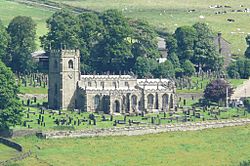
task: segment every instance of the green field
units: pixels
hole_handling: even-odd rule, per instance
[[[250,31],[250,22],[249,13],[237,12],[231,12],[231,10],[243,10],[246,8],[250,8],[250,1],[242,0],[234,1],[236,0],[187,0],[189,1],[181,0],[136,0],[99,0],[95,1],[91,0],[51,0],[54,1],[59,2],[67,4],[74,6],[101,11],[112,8],[122,10],[125,15],[129,17],[136,18],[145,19],[149,21],[154,26],[166,28],[172,32],[179,26],[186,25],[191,25],[199,21],[208,23],[212,29],[216,32],[222,32],[225,39],[229,41],[232,45],[232,49],[234,54],[243,54],[245,50],[246,45],[245,41],[245,37]],[[209,8],[210,5],[216,5],[229,6],[232,8]],[[225,14],[221,14],[217,15],[214,13],[219,11],[221,12],[226,11],[228,12]],[[234,23],[230,23],[226,20],[229,18],[236,20]],[[188,10],[196,9],[195,11],[190,13],[189,14]],[[203,19],[199,18],[204,15]],[[240,7],[241,4],[244,7]]]
[[[156,27],[160,27],[168,29],[168,31],[173,32],[178,27],[184,25],[191,25],[197,22],[205,22],[216,32],[222,32],[225,39],[231,43],[232,50],[234,54],[241,55],[245,52],[246,46],[245,38],[248,33],[250,33],[250,22],[249,13],[243,12],[232,12],[232,10],[243,10],[246,8],[250,8],[250,1],[241,0],[237,1],[233,0],[223,0],[219,1],[215,0],[189,0],[188,3],[183,0],[142,0],[138,1],[128,0],[108,0],[110,1],[100,0],[96,1],[90,0],[51,0],[56,2],[68,4],[73,6],[102,11],[112,8],[121,10],[128,17],[148,20],[150,24]],[[37,32],[39,37],[47,32],[45,20],[55,11],[51,11],[48,9],[44,9],[40,7],[32,7],[17,3],[3,0],[0,0],[0,6],[1,18],[6,25],[14,16],[21,15],[31,16],[36,21],[38,29]],[[216,5],[229,6],[232,8],[209,8],[210,5]],[[230,24],[226,19],[233,19],[236,21]],[[215,12],[222,12],[225,11],[228,13],[224,14],[220,14],[216,15]],[[195,9],[194,13],[187,10],[191,10]]]
[[[45,140],[34,137],[16,138],[15,141],[23,145],[26,151],[32,150],[34,154],[33,156],[17,163],[21,165],[60,165],[115,165],[163,165],[179,165],[183,166],[198,165],[214,166],[229,165],[237,165],[244,160],[249,160],[250,156],[250,131],[250,126],[249,126],[235,127],[230,127],[218,129],[210,129],[201,131],[164,133],[151,135],[137,136],[98,137],[92,138],[66,139],[59,139]]]
[[[39,8],[28,6],[14,2],[4,0],[0,0],[0,18],[6,26],[7,26],[10,21],[15,17],[20,15],[23,16],[30,16],[36,22],[37,26],[37,45],[40,46],[40,45],[38,42],[38,37],[45,34],[47,32],[46,25],[46,19],[50,17],[51,16],[53,12],[49,10],[41,8]]]
[[[5,145],[0,143],[0,161],[6,160],[19,154],[20,153],[16,151],[16,150],[6,146]]]

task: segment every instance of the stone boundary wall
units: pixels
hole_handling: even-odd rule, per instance
[[[202,93],[176,93],[177,99],[180,97],[184,99],[188,98],[192,98],[193,96],[194,99],[198,99],[202,98],[204,94]]]
[[[25,153],[21,153],[19,156],[15,157],[9,159],[4,161],[0,161],[0,165],[8,165],[12,162],[14,162],[22,160],[32,155],[32,153],[33,152],[29,151]]]
[[[41,130],[33,129],[17,129],[13,130],[0,130],[0,137],[8,138],[17,137],[21,137],[33,135],[36,135],[37,132],[41,132]]]
[[[217,121],[207,122],[209,121],[192,123],[191,122],[176,124],[171,124],[155,126],[140,126],[124,127],[120,128],[98,129],[87,130],[69,131],[58,131],[42,132],[38,134],[38,136],[46,139],[61,138],[69,138],[86,137],[107,136],[132,136],[137,135],[152,134],[165,132],[180,131],[193,131],[206,129],[213,128],[221,128],[231,126],[239,126],[243,125],[250,124],[250,119],[239,119],[235,120],[227,120]]]
[[[0,143],[1,143],[11,148],[13,148],[17,150],[18,151],[22,152],[23,148],[20,144],[14,142],[5,138],[0,137]]]

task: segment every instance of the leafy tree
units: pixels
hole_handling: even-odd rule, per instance
[[[250,166],[250,160],[246,161],[244,161],[240,162],[239,166]]]
[[[183,70],[183,74],[186,76],[192,76],[194,74],[195,70],[193,63],[189,60],[186,60],[182,65]]]
[[[4,63],[0,61],[0,129],[9,129],[9,127],[13,126],[20,122],[21,120],[21,107],[18,101],[17,92],[18,94],[18,88],[15,79],[15,77],[10,68],[7,68]]]
[[[0,21],[0,60],[2,60],[5,64],[9,64],[10,60],[11,57],[7,56],[9,55],[7,51],[10,38],[6,30],[6,29],[3,24],[1,20]]]
[[[246,58],[250,58],[250,35],[247,35],[246,40],[246,42],[248,46],[245,52],[245,56]]]
[[[244,104],[245,109],[246,108],[249,113],[250,111],[250,98],[245,98],[243,102]],[[249,162],[249,164],[250,164],[250,163]]]
[[[131,29],[126,18],[122,15],[122,13],[116,10],[107,10],[102,14],[101,19],[102,19],[105,30],[103,37],[103,40],[96,44],[93,50],[94,50],[91,56],[91,60],[94,66],[95,70],[99,72],[106,71],[118,72],[121,71],[126,71],[131,70],[127,68],[127,63],[130,58],[132,58],[131,48],[131,44],[128,39],[131,33]]]
[[[227,71],[228,75],[232,78],[237,78],[239,77],[243,79],[248,79],[250,75],[250,59],[242,58],[238,59],[237,61],[233,62],[227,67]]]
[[[221,101],[225,101],[226,97],[226,88],[228,88],[228,97],[230,97],[232,95],[233,91],[233,89],[229,83],[223,79],[218,79],[210,82],[206,87],[204,91],[204,98],[209,101],[216,102]]]
[[[177,50],[177,54],[180,60],[180,61],[185,62],[183,61],[188,60],[192,58],[194,54],[194,44],[196,40],[197,36],[196,31],[193,27],[187,26],[181,26],[183,27],[178,27],[175,32],[175,34],[177,42],[178,47]]]
[[[155,60],[141,56],[139,56],[136,61],[135,65],[134,70],[138,77],[141,78],[146,77],[146,78],[154,76],[153,75],[153,73],[157,68],[158,63]]]
[[[173,66],[171,62],[167,60],[168,61],[166,61],[163,63],[158,64],[158,65],[155,71],[154,72],[154,76],[158,78],[162,77],[165,78],[173,78],[175,75],[175,71]]]
[[[149,58],[155,59],[159,57],[159,52],[157,48],[157,35],[155,31],[148,23],[148,22],[141,20],[130,20],[130,22],[129,23],[132,28],[132,37],[131,37],[133,41],[132,42],[132,52],[135,59],[139,56],[145,56]]]
[[[49,29],[49,31],[47,35],[43,36],[40,38],[42,46],[46,49],[44,50],[49,50],[50,48],[55,49],[60,49],[66,46],[67,49],[72,49],[79,48],[79,39],[78,35],[79,29],[79,23],[78,19],[75,14],[66,10],[61,10],[59,11],[54,13],[46,22]]]
[[[173,64],[174,68],[180,68],[180,64],[179,59],[176,53],[178,48],[177,41],[174,35],[167,33],[164,38],[166,43],[166,48],[168,51],[168,60]]]
[[[82,71],[89,72],[93,69],[92,68],[89,59],[90,59],[90,55],[95,44],[99,42],[102,39],[103,35],[104,28],[102,24],[102,22],[99,18],[97,14],[93,13],[83,13],[79,15],[78,14],[79,24],[79,30],[78,34],[80,45],[79,45],[81,56]]]
[[[212,31],[209,28],[205,23],[197,23],[193,25],[193,28],[196,30],[197,38],[194,44],[194,55],[191,60],[196,66],[200,66],[204,69],[202,70],[208,70],[210,69],[215,70],[219,70],[222,68],[223,62],[223,58],[217,53],[216,48],[214,42]]]
[[[36,47],[35,43],[36,29],[36,25],[34,21],[33,21],[31,17],[21,16],[17,16],[12,20],[8,26],[7,30],[10,36],[10,40],[8,48],[9,48],[9,52],[12,58],[10,65],[14,71],[23,73],[32,71],[34,68],[34,63],[32,60],[31,53],[36,50],[35,49]]]
[[[232,62],[227,68],[227,72],[229,77],[232,78],[236,79],[240,78],[240,75],[238,71],[238,67],[236,62]]]

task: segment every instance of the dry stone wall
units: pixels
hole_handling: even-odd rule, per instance
[[[143,126],[115,128],[103,129],[82,130],[72,131],[57,131],[43,132],[39,134],[42,137],[47,139],[56,138],[62,138],[69,137],[73,138],[82,137],[86,137],[107,136],[130,136],[139,135],[150,134],[166,132],[181,131],[193,131],[206,129],[213,128],[220,128],[232,126],[238,126],[250,124],[250,119],[238,119],[236,120],[229,120],[205,122],[187,123],[175,124],[171,124],[155,126]]]

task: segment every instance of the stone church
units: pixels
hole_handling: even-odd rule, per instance
[[[49,88],[48,92],[49,96],[49,107],[52,109],[68,109],[66,110],[79,109],[82,111],[95,112],[101,112],[109,114],[120,113],[122,114],[127,113],[139,113],[143,111],[147,112],[166,111],[174,108],[175,104],[175,95],[176,89],[174,83],[168,79],[138,79],[134,76],[130,75],[81,75],[80,70],[80,54],[79,50],[51,50],[49,56]]]

